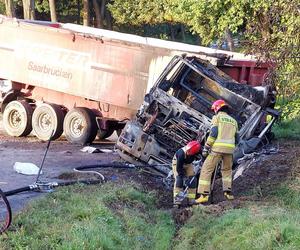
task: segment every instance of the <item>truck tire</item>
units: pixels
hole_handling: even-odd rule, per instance
[[[63,128],[66,137],[69,142],[83,145],[89,143],[91,143],[95,138],[96,137],[98,128],[97,129],[96,117],[94,113],[89,109],[84,107],[76,107],[68,112],[64,120]]]
[[[32,126],[31,119],[32,121],[33,108],[25,101],[12,101],[7,104],[3,113],[3,125],[5,130],[9,135],[19,137],[23,136],[27,136],[32,130]]]
[[[97,136],[100,140],[105,139],[109,137],[113,134],[114,130],[115,129],[110,129],[106,130],[98,129],[98,131]]]
[[[32,126],[36,136],[41,140],[45,141],[49,139],[52,134],[52,140],[54,140],[58,138],[62,135],[63,131],[63,123],[65,115],[60,106],[55,104],[50,104],[44,103],[39,106],[37,106],[33,113],[32,118]]]

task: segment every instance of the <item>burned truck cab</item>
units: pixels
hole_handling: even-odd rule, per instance
[[[122,132],[116,144],[117,151],[123,159],[132,163],[163,164],[170,164],[172,158],[177,149],[185,145],[192,140],[197,140],[204,144],[210,130],[212,116],[214,115],[211,109],[212,104],[216,99],[221,99],[225,100],[229,107],[230,113],[237,121],[239,126],[239,135],[240,139],[245,141],[259,134],[265,126],[263,122],[267,115],[276,116],[277,112],[268,112],[275,97],[270,95],[270,91],[267,86],[259,90],[247,85],[240,84],[228,76],[209,62],[194,56],[175,56],[170,62],[148,94],[144,97],[144,102],[141,106],[137,114],[135,119],[128,122]],[[169,169],[162,166],[160,170],[167,172]],[[272,122],[276,119],[271,118]]]

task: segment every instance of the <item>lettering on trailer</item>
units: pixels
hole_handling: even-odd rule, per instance
[[[72,73],[65,71],[61,68],[48,66],[46,64],[42,65],[36,64],[34,62],[30,61],[28,64],[28,70],[35,71],[41,73],[42,73],[59,77],[62,77],[71,80],[72,78]]]
[[[18,53],[22,53],[24,58],[26,58],[31,61],[46,62],[44,61],[55,64],[59,64],[63,67],[68,67],[80,69],[88,63],[90,59],[90,55],[87,53],[78,52],[73,50],[64,49],[50,46],[45,46],[34,44],[21,44],[17,46]]]
[[[35,43],[18,43],[16,44],[14,56],[16,65],[18,65],[19,70],[15,72],[16,78],[40,87],[44,87],[64,92],[68,91],[72,94],[81,94],[84,89],[84,85],[76,83],[83,83],[86,79],[87,73],[90,69],[90,63],[91,55],[88,53],[71,50],[48,45],[42,45]]]

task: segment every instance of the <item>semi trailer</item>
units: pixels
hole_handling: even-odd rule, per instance
[[[26,136],[32,132],[41,140],[47,140],[52,134],[52,139],[58,139],[63,133],[69,142],[82,144],[91,143],[97,135],[102,139],[108,137],[115,131],[120,132],[128,120],[132,119],[143,102],[146,94],[174,55],[185,53],[195,54],[201,58],[209,61],[241,83],[255,86],[262,84],[269,70],[269,66],[265,64],[258,65],[253,57],[231,52],[144,37],[72,24],[68,24],[21,20],[0,16],[0,78],[1,92],[0,107],[5,131],[12,136]]]

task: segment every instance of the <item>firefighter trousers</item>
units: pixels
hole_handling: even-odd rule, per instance
[[[183,176],[179,176],[176,168],[177,164],[177,160],[176,156],[174,156],[172,162],[172,168],[175,181],[174,184],[173,192],[173,196],[176,197],[176,196],[179,192],[183,191],[184,183]],[[196,179],[195,179],[188,189],[188,191],[187,195],[188,199],[195,199],[196,195],[196,189],[197,185],[196,183]],[[191,179],[194,175],[195,174],[194,171],[192,164],[184,164],[184,167],[183,165],[185,176],[187,176],[191,181]]]
[[[233,162],[232,158],[232,154],[227,154],[221,153],[211,152],[206,159],[201,169],[201,172],[199,180],[198,189],[198,193],[206,195],[210,194],[211,183],[212,175],[218,164],[222,161],[222,168],[221,168],[223,187],[223,191],[230,191],[231,193],[232,183],[232,166]]]

